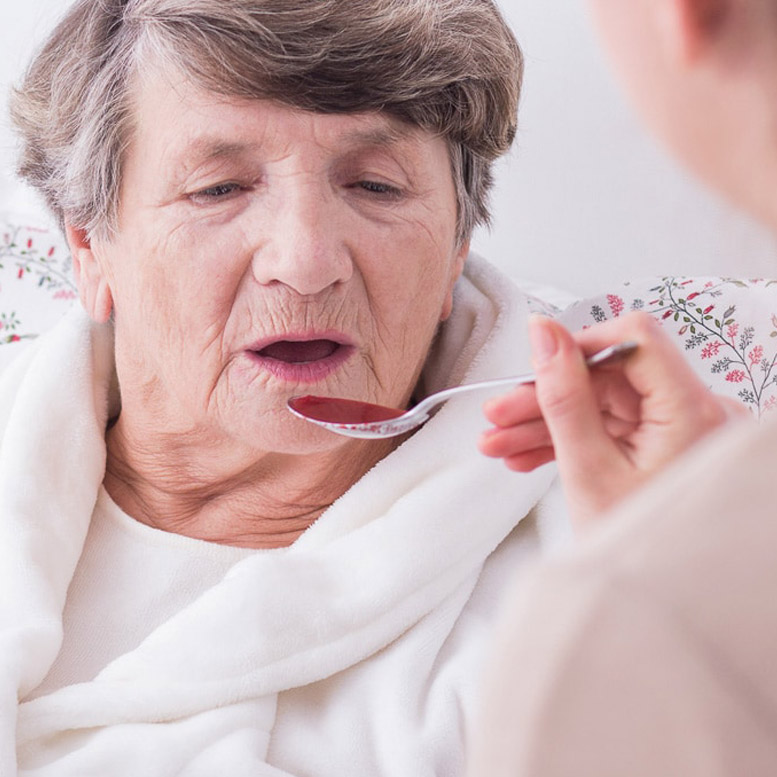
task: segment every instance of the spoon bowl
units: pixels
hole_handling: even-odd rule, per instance
[[[296,416],[338,434],[355,438],[378,439],[402,435],[424,423],[438,406],[454,396],[466,392],[503,387],[512,387],[535,382],[534,372],[520,375],[487,380],[446,389],[430,395],[408,410],[404,410],[350,399],[326,397],[310,395],[293,397],[287,401],[288,409]],[[587,366],[592,367],[620,359],[633,352],[637,347],[636,342],[626,341],[601,350],[586,359]]]

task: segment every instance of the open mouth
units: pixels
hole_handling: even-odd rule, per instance
[[[259,368],[272,374],[277,378],[286,381],[311,384],[324,379],[330,375],[349,359],[356,349],[353,345],[332,338],[312,336],[308,339],[281,339],[261,342],[249,349],[248,354],[252,360]]]
[[[257,352],[261,357],[291,364],[305,364],[330,358],[343,346],[335,341],[326,339],[317,339],[305,341],[295,341],[283,340],[274,342]]]

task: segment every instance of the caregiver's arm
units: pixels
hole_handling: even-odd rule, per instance
[[[652,317],[646,314],[633,314],[589,328],[573,335],[556,322],[537,316],[530,321],[530,336],[537,379],[535,386],[523,386],[486,404],[485,415],[494,426],[481,437],[480,448],[486,455],[503,458],[511,470],[528,471],[556,458],[572,516],[578,529],[584,527],[691,445],[737,412],[738,404],[710,393]],[[627,340],[637,341],[639,348],[626,359],[588,371],[583,357],[614,343]]]

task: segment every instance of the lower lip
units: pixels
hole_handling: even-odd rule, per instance
[[[328,377],[343,365],[352,355],[355,349],[350,346],[340,346],[334,353],[324,359],[308,362],[287,362],[262,356],[259,352],[248,351],[247,354],[254,364],[273,375],[277,379],[291,383],[304,384],[316,383]]]

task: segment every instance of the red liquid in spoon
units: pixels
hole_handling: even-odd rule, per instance
[[[341,424],[365,423],[386,421],[402,416],[404,411],[397,409],[354,400],[307,395],[291,399],[288,404],[295,411],[309,418],[328,423]]]

